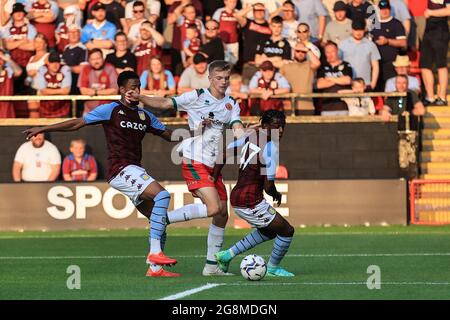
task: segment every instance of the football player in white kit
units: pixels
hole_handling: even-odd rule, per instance
[[[208,249],[206,263],[202,273],[204,276],[215,275],[232,275],[222,271],[217,265],[215,254],[221,250],[224,234],[224,229],[228,220],[226,191],[221,175],[215,182],[212,176],[217,156],[219,152],[219,142],[225,127],[232,127],[234,136],[240,138],[244,133],[244,128],[240,119],[240,108],[238,103],[224,92],[228,89],[231,70],[230,64],[224,61],[217,60],[210,63],[208,68],[210,84],[209,88],[193,90],[173,98],[150,97],[139,95],[134,91],[129,93],[128,99],[138,99],[146,105],[162,109],[174,108],[188,113],[188,122],[190,129],[197,133],[200,127],[200,133],[182,142],[179,149],[182,153],[182,172],[189,190],[194,196],[201,199],[202,204],[190,204],[168,213],[168,223],[187,221],[194,219],[212,217],[212,223],[209,228],[207,244]]]

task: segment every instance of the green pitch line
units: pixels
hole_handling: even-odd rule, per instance
[[[395,226],[391,227],[309,228],[298,228],[291,249],[283,262],[284,267],[296,274],[295,278],[283,279],[266,278],[259,282],[248,282],[239,275],[239,263],[243,256],[236,257],[229,270],[237,275],[230,277],[204,277],[200,275],[204,263],[206,250],[206,229],[170,229],[166,251],[167,255],[179,257],[179,263],[170,269],[182,274],[182,278],[164,279],[155,279],[143,277],[146,271],[145,258],[147,250],[147,230],[83,231],[48,232],[0,232],[0,299],[160,299],[172,296],[178,297],[184,292],[182,299],[240,299],[244,300],[273,299],[450,299],[450,227],[409,227]],[[381,268],[381,290],[369,290],[365,284],[369,276],[367,269],[372,264]],[[66,285],[68,277],[67,268],[74,265],[81,269],[81,290],[69,290]],[[225,236],[225,246],[229,246],[242,237],[248,230],[227,229]],[[266,243],[250,252],[262,255],[266,260],[271,250],[272,243]]]

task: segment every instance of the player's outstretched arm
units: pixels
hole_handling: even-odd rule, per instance
[[[75,131],[85,126],[86,124],[84,119],[82,118],[75,118],[77,119],[73,119],[62,122],[47,126],[30,128],[22,132],[26,135],[26,139],[28,140],[32,137],[40,133],[60,131]]]
[[[144,104],[145,105],[160,109],[169,109],[174,107],[174,105],[172,99],[168,98],[154,96],[152,97],[144,95],[139,94],[134,91],[130,91],[125,94],[125,99],[129,101],[135,100],[134,101],[138,100]]]

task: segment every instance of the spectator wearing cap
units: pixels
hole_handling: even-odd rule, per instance
[[[269,40],[272,32],[267,21],[266,22],[265,15],[266,9],[263,3],[255,3],[244,8],[235,14],[235,16],[242,30],[243,46],[242,51],[243,53],[241,61],[243,65],[242,75],[244,84],[247,85],[249,81],[258,70],[258,68],[255,64],[255,57],[257,53],[257,45],[266,41]],[[251,10],[253,13],[253,19],[247,18],[246,17]]]
[[[351,36],[352,24],[351,20],[347,18],[347,5],[342,1],[336,1],[333,7],[333,10],[335,19],[329,22],[326,27],[323,40],[323,45],[328,41],[332,41],[338,44],[343,40]]]
[[[420,49],[420,64],[421,72],[426,92],[426,96],[424,100],[425,105],[447,106],[448,102],[446,96],[448,85],[448,79],[447,56],[449,41],[450,37],[448,23],[448,18],[450,15],[450,0],[434,1],[428,0],[428,8],[424,13],[426,20],[425,32]],[[438,72],[439,91],[437,93],[437,98],[435,97],[434,84],[433,65],[437,68]]]
[[[6,44],[6,49],[11,53],[11,58],[23,68],[25,68],[35,49],[34,42],[37,32],[35,27],[29,23],[25,18],[27,14],[25,7],[22,3],[14,3],[12,10],[12,19],[11,24],[9,24],[3,34]]]
[[[275,67],[271,61],[267,60],[260,65],[259,71],[252,78],[249,84],[249,94],[259,94],[261,95],[260,99],[256,99],[255,103],[252,103],[251,110],[252,115],[259,115],[270,109],[274,109],[283,111],[283,100],[279,99],[270,99],[271,96],[278,94],[282,94],[289,93],[291,88],[287,79],[278,72],[277,72]]]
[[[339,90],[349,89],[352,82],[353,70],[349,63],[340,59],[338,52],[338,45],[330,41],[325,45],[324,50],[326,61],[326,63],[322,64],[317,73],[317,89],[325,93],[333,93],[341,91]],[[348,115],[348,108],[345,102],[338,98],[320,98],[320,114],[323,116],[344,116]]]
[[[294,4],[296,5],[298,17],[298,21],[301,23],[306,23],[310,28],[312,37],[322,40],[324,35],[326,24],[326,18],[328,15],[327,11],[321,0],[293,0]]]
[[[313,54],[310,48],[306,47],[303,43],[299,42],[294,48],[294,59],[281,67],[280,72],[288,81],[292,89],[292,92],[303,94],[313,93],[313,88],[315,74],[321,63],[315,54]],[[314,114],[314,106],[311,98],[301,98],[297,100],[297,104],[295,107],[295,114],[297,115]]]
[[[279,6],[277,10],[271,14],[269,18],[269,22],[275,17],[279,15],[283,18],[283,25],[282,36],[287,39],[291,47],[294,48],[296,44],[297,39],[297,35],[296,31],[299,23],[297,20],[296,8],[294,3],[290,0],[286,0],[281,6]]]
[[[53,51],[48,58],[48,62],[38,70],[38,72],[35,78],[35,86],[38,91],[38,95],[65,95],[69,94],[71,86],[71,74],[70,67],[61,64],[59,53]],[[57,100],[55,101],[40,101],[39,114],[41,118],[60,118],[69,116],[70,108],[70,101],[61,101]]]
[[[180,94],[197,89],[209,87],[210,83],[209,84],[207,65],[208,67],[207,58],[203,54],[197,53],[193,58],[193,64],[184,70],[180,77],[178,85],[178,94]]]
[[[393,62],[402,49],[406,49],[407,44],[407,40],[404,28],[400,21],[392,17],[390,4],[388,0],[381,0],[378,5],[380,12],[380,25],[372,30],[371,33],[373,40],[376,44],[381,55],[380,68],[381,70],[378,82],[377,90],[383,90],[385,85],[386,80],[396,75],[393,64]]]
[[[237,63],[234,61],[238,61],[239,57],[239,24],[235,16],[238,11],[236,8],[237,4],[237,0],[223,0],[224,7],[219,8],[213,13],[212,20],[218,21],[218,33],[224,44],[228,55],[229,55],[229,59],[226,60],[232,63]],[[205,37],[208,38],[209,34],[214,31],[210,29],[216,27],[212,26],[208,29],[208,21],[205,26]]]
[[[109,54],[106,58],[106,62],[109,63],[115,67],[117,74],[127,70],[131,71],[135,71],[137,66],[137,62],[136,57],[128,48],[128,40],[126,34],[122,32],[118,32],[115,37],[115,51]]]
[[[366,24],[364,20],[354,20],[352,23],[352,36],[345,39],[338,45],[341,52],[343,60],[350,63],[354,73],[354,77],[363,78],[365,82],[371,89],[375,89],[378,79],[380,70],[379,61],[381,58],[378,48],[374,43],[365,37],[366,28]]]
[[[140,37],[138,41],[134,47],[132,51],[136,58],[137,62],[136,72],[140,75],[143,71],[148,69],[149,64],[152,57],[160,54],[162,50],[161,47],[164,43],[164,39],[162,35],[154,29],[152,24],[148,21],[141,22],[140,31]]]
[[[57,27],[55,31],[55,35],[57,47],[58,52],[63,53],[66,46],[69,42],[68,35],[68,27],[73,24],[77,24],[76,19],[75,21],[75,16],[77,13],[77,8],[74,6],[68,6],[64,11],[64,21],[60,22]]]
[[[396,92],[395,83],[396,77],[398,75],[404,75],[408,77],[408,90],[411,90],[420,93],[421,89],[419,80],[415,77],[409,75],[410,63],[409,57],[406,55],[398,55],[393,63],[396,72],[396,76],[387,80],[385,87],[385,92]]]
[[[56,2],[48,0],[35,0],[28,2],[27,8],[28,10],[28,15],[27,17],[32,23],[35,27],[38,33],[42,33],[47,39],[49,47],[52,48],[56,45],[55,32],[55,28],[56,30],[55,22],[58,15],[59,9]]]
[[[89,19],[93,19],[95,16],[94,11],[97,5],[101,4],[105,11],[106,20],[110,22],[115,26],[117,30],[126,30],[125,9],[120,3],[114,0],[99,0],[91,9],[89,13]]]
[[[106,54],[110,52],[110,50],[113,46],[114,37],[116,33],[116,26],[111,22],[106,20],[106,12],[105,5],[99,2],[97,2],[92,8],[92,13],[95,19],[90,23],[86,24],[83,28],[81,34],[81,41],[89,51],[95,48],[100,49]]]
[[[80,88],[81,94],[92,96],[113,95],[118,93],[117,80],[117,74],[114,67],[110,63],[105,63],[101,49],[96,48],[88,51],[88,64],[83,66],[78,81],[78,87]],[[101,104],[108,103],[109,101],[102,100],[104,101],[86,101],[84,104],[84,114],[85,114],[91,111]]]
[[[6,54],[1,48],[0,50],[0,96],[10,96],[14,95],[14,79],[20,76],[22,72],[21,67],[12,60],[10,56]],[[15,112],[13,103],[8,101],[0,101],[0,118],[15,118]]]
[[[168,14],[167,23],[173,30],[172,34],[172,39],[168,39],[168,42],[171,43],[172,51],[172,69],[178,76],[181,72],[182,68],[181,62],[182,62],[180,53],[183,47],[183,44],[186,39],[186,30],[188,26],[194,24],[196,24],[203,41],[203,36],[205,32],[204,26],[202,20],[202,15],[203,11],[201,2],[198,0],[184,0],[182,1],[176,1],[169,7]]]
[[[126,20],[135,18],[135,2],[141,2],[144,7],[144,18],[148,20],[154,24],[156,24],[156,22],[160,16],[161,12],[161,4],[160,0],[132,0],[127,2],[125,6],[125,16]],[[168,5],[167,1],[164,2]]]
[[[260,66],[262,62],[267,61],[271,61],[276,68],[280,68],[280,67],[291,59],[292,50],[290,45],[288,41],[282,36],[283,24],[283,19],[279,16],[275,16],[277,17],[272,18],[270,24],[271,33],[271,37],[267,40],[258,44],[255,59],[255,65]]]
[[[77,24],[73,24],[68,27],[68,44],[65,48],[62,57],[65,64],[70,67],[72,79],[72,82],[70,94],[77,95],[81,93],[78,86],[77,86],[79,75],[81,71],[84,63],[86,65],[87,57],[87,50],[85,46],[81,43],[80,39],[81,33],[80,28]]]
[[[140,1],[133,1],[132,14],[131,18],[126,18],[126,30],[124,30],[124,33],[127,34],[128,38],[132,45],[136,44],[139,39],[140,34],[140,27],[143,22],[147,20],[145,17],[145,7],[144,2]]]
[[[230,47],[228,45],[224,44],[222,40],[219,35],[219,23],[215,20],[210,20],[205,23],[205,42],[200,48],[200,52],[204,53],[207,57],[208,63],[210,63],[215,60],[226,60],[234,65],[237,62],[236,57],[233,52],[230,51]],[[226,55],[225,50],[227,53]]]

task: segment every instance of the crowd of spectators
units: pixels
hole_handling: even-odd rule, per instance
[[[0,95],[75,95],[80,94],[100,97],[95,101],[87,101],[79,105],[82,114],[88,112],[104,101],[100,96],[117,94],[117,75],[125,70],[135,70],[141,78],[142,93],[163,96],[178,94],[191,90],[209,86],[207,64],[215,59],[224,59],[234,66],[229,93],[240,102],[242,115],[257,115],[270,108],[303,114],[334,115],[368,115],[377,113],[385,116],[394,109],[382,100],[363,97],[359,99],[347,98],[298,99],[293,107],[290,101],[272,98],[273,94],[324,92],[338,92],[399,91],[398,83],[406,82],[408,92],[413,92],[424,105],[448,106],[446,98],[448,82],[447,54],[449,35],[447,19],[450,14],[450,0],[348,0],[344,1],[332,0],[120,0],[0,0]],[[72,116],[69,100],[15,102],[0,101],[0,118],[10,117],[56,118]],[[438,85],[436,89],[433,68],[437,69]],[[260,97],[248,99],[255,94]],[[172,112],[163,116],[174,116]]]

